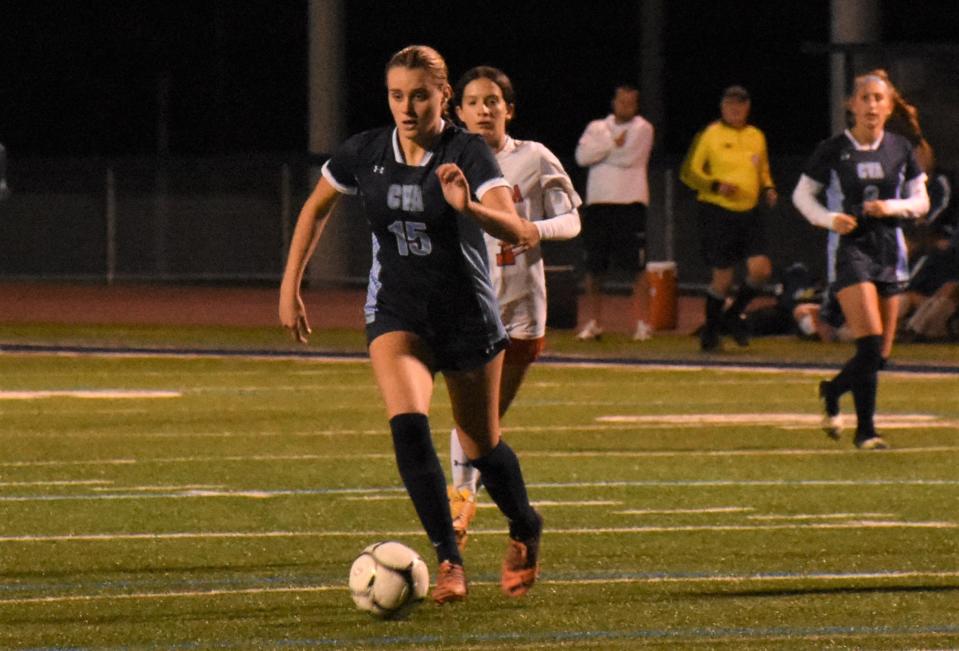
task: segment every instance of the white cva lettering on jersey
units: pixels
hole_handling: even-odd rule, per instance
[[[881,163],[874,161],[866,161],[857,164],[857,174],[859,179],[884,179],[884,174]]]
[[[424,212],[422,192],[419,185],[409,185],[391,184],[388,189],[387,194],[387,204],[390,209],[400,209],[407,212]]]

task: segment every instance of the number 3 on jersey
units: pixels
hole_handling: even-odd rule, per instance
[[[430,254],[432,249],[432,242],[426,231],[427,226],[424,222],[404,221],[398,220],[388,225],[388,230],[395,235],[399,254],[404,257],[412,254],[418,256],[426,256]]]

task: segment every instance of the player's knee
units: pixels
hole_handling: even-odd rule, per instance
[[[760,285],[769,280],[772,274],[772,265],[770,259],[765,256],[757,256],[748,261],[749,281],[756,286]]]

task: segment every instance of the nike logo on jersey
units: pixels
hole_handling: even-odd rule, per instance
[[[390,209],[400,209],[407,212],[424,212],[423,202],[422,191],[419,185],[407,185],[391,184],[387,192],[387,204]]]
[[[884,173],[881,163],[874,161],[869,161],[867,162],[861,162],[857,164],[857,174],[860,179],[884,179]]]
[[[385,173],[385,167],[383,166],[374,165],[373,168],[373,172],[377,174],[381,174],[381,175]]]

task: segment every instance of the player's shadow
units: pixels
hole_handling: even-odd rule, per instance
[[[837,595],[889,594],[894,593],[938,593],[959,592],[959,585],[912,585],[900,586],[865,586],[861,587],[845,586],[811,588],[734,590],[714,591],[705,591],[690,593],[695,596],[719,598],[752,598],[816,596]]]

